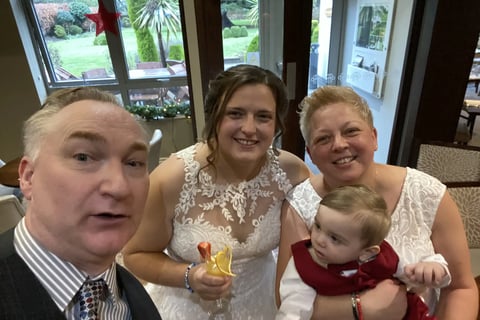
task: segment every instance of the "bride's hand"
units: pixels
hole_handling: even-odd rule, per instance
[[[207,300],[214,300],[227,297],[230,295],[232,283],[232,277],[228,276],[222,276],[212,275],[208,274],[204,262],[194,267],[190,270],[189,277],[189,283],[192,288],[202,299]]]

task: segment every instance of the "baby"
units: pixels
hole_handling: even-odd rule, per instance
[[[384,239],[390,230],[391,218],[384,200],[381,196],[362,185],[355,185],[335,188],[322,199],[311,230],[310,239],[301,241],[292,245],[292,255],[280,284],[281,305],[275,319],[310,319],[313,311],[313,303],[317,294],[326,296],[352,294],[352,311],[355,319],[363,319],[358,292],[375,286],[382,280],[394,277],[406,283],[408,288],[415,288],[407,293],[408,309],[404,319],[436,319],[433,315],[428,314],[428,308],[419,295],[413,292],[421,292],[423,287],[431,287],[440,288],[448,285],[451,279],[445,259],[439,254],[426,258],[417,263],[404,266],[391,246]]]

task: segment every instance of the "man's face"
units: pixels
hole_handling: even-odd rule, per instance
[[[29,202],[26,215],[27,228],[42,245],[62,258],[71,262],[83,270],[91,270],[92,266],[108,265],[116,254],[133,235],[139,225],[148,191],[149,181],[146,164],[147,160],[147,143],[140,128],[130,114],[120,107],[107,103],[89,100],[84,100],[69,104],[51,119],[49,132],[41,143],[37,158],[33,160],[27,157],[23,158],[20,165],[21,188],[24,195]]]

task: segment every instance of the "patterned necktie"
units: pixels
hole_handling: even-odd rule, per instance
[[[100,300],[105,300],[107,293],[107,287],[105,281],[102,279],[94,281],[86,281],[82,286],[79,292],[79,303],[80,309],[79,313],[80,319],[85,320],[96,320],[100,318],[97,316],[98,306]]]

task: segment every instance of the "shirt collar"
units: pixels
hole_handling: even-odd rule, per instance
[[[47,250],[35,240],[28,230],[25,223],[24,217],[15,229],[14,240],[14,246],[17,253],[24,261],[47,291],[59,308],[63,311],[73,302],[76,294],[85,280],[89,278],[88,274],[77,268],[71,263],[60,258],[51,252]],[[107,299],[111,299],[115,305],[121,297],[116,279],[116,264],[114,261],[107,270],[92,280],[103,278],[108,286],[109,294]]]

